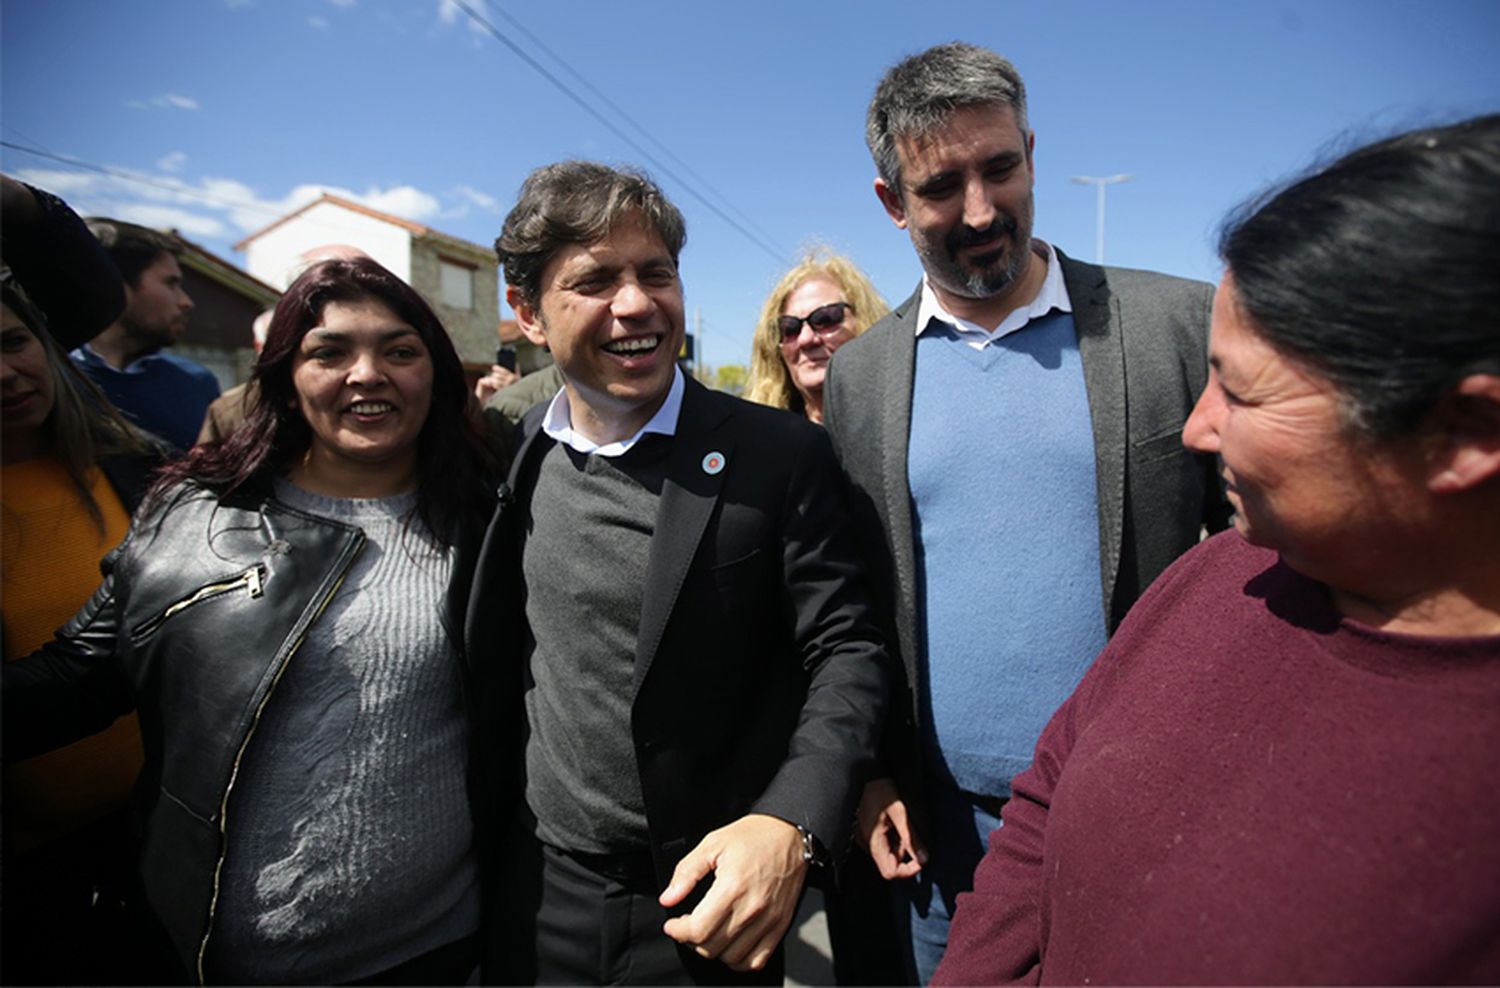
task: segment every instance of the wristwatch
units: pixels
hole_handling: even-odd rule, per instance
[[[828,863],[829,858],[826,850],[815,834],[800,825],[795,826],[802,839],[803,862],[811,869],[825,867]]]

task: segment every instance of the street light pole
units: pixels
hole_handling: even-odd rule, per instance
[[[1134,178],[1129,173],[1101,177],[1091,176],[1073,176],[1071,180],[1075,184],[1096,186],[1097,190],[1096,251],[1096,263],[1103,264],[1104,260],[1105,220],[1105,189],[1107,185],[1123,183]]]

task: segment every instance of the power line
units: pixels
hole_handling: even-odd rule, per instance
[[[465,0],[451,0],[454,5],[465,12],[471,19],[596,120],[647,160],[661,173],[672,179],[691,196],[742,235],[764,251],[780,264],[786,260],[780,251],[732,217],[675,172],[513,41],[500,32],[490,21],[481,15]],[[632,121],[637,128],[645,130]]]
[[[545,54],[560,65],[596,99],[638,131],[647,140],[702,186],[749,228],[769,242],[774,242],[775,238],[735,204],[730,197],[718,191],[711,182],[693,169],[689,164],[653,135],[648,129],[568,63],[568,61],[550,48],[521,22],[503,8],[496,8],[496,12]]]
[[[288,215],[288,207],[264,205],[251,201],[224,199],[198,190],[184,184],[174,184],[122,169],[101,165],[53,152],[0,139],[0,147],[28,154],[83,170],[101,174],[124,181],[161,189],[168,192],[229,210],[258,213],[273,219],[281,219]],[[347,235],[358,231],[354,227],[322,217],[310,221],[312,225],[334,234]],[[229,238],[219,238],[231,242]]]
[[[284,210],[251,202],[225,200],[197,190],[183,183],[175,184],[159,180],[131,171],[93,163],[68,156],[0,139],[0,147],[28,154],[72,167],[155,188],[225,208],[252,211],[278,218],[284,214]]]

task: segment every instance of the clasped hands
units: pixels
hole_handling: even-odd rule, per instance
[[[684,901],[698,883],[712,873],[714,882],[702,900],[690,913],[669,919],[662,928],[676,942],[693,947],[700,956],[718,959],[737,972],[763,969],[789,928],[806,875],[801,834],[793,824],[766,814],[750,814],[708,834],[676,866],[670,883],[658,898],[661,905],[669,909]]]

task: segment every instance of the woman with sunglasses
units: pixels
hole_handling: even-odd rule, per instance
[[[823,389],[829,359],[839,346],[864,332],[890,310],[869,280],[849,259],[826,251],[816,251],[782,277],[765,302],[754,334],[751,373],[745,396],[750,400],[799,413],[816,423],[822,423]]]
[[[453,344],[430,308],[411,288],[370,259],[330,260],[307,270],[278,302],[255,373],[256,397],[245,420],[225,441],[200,445],[163,471],[121,547],[106,560],[104,585],[49,645],[4,669],[4,743],[7,756],[67,743],[136,706],[146,749],[138,800],[143,829],[139,874],[150,922],[164,933],[183,971],[200,982],[462,984],[472,971],[480,913],[475,811],[484,807],[469,785],[482,777],[473,705],[485,696],[461,650],[461,623],[472,555],[489,512],[485,450],[469,412],[470,395]]]

